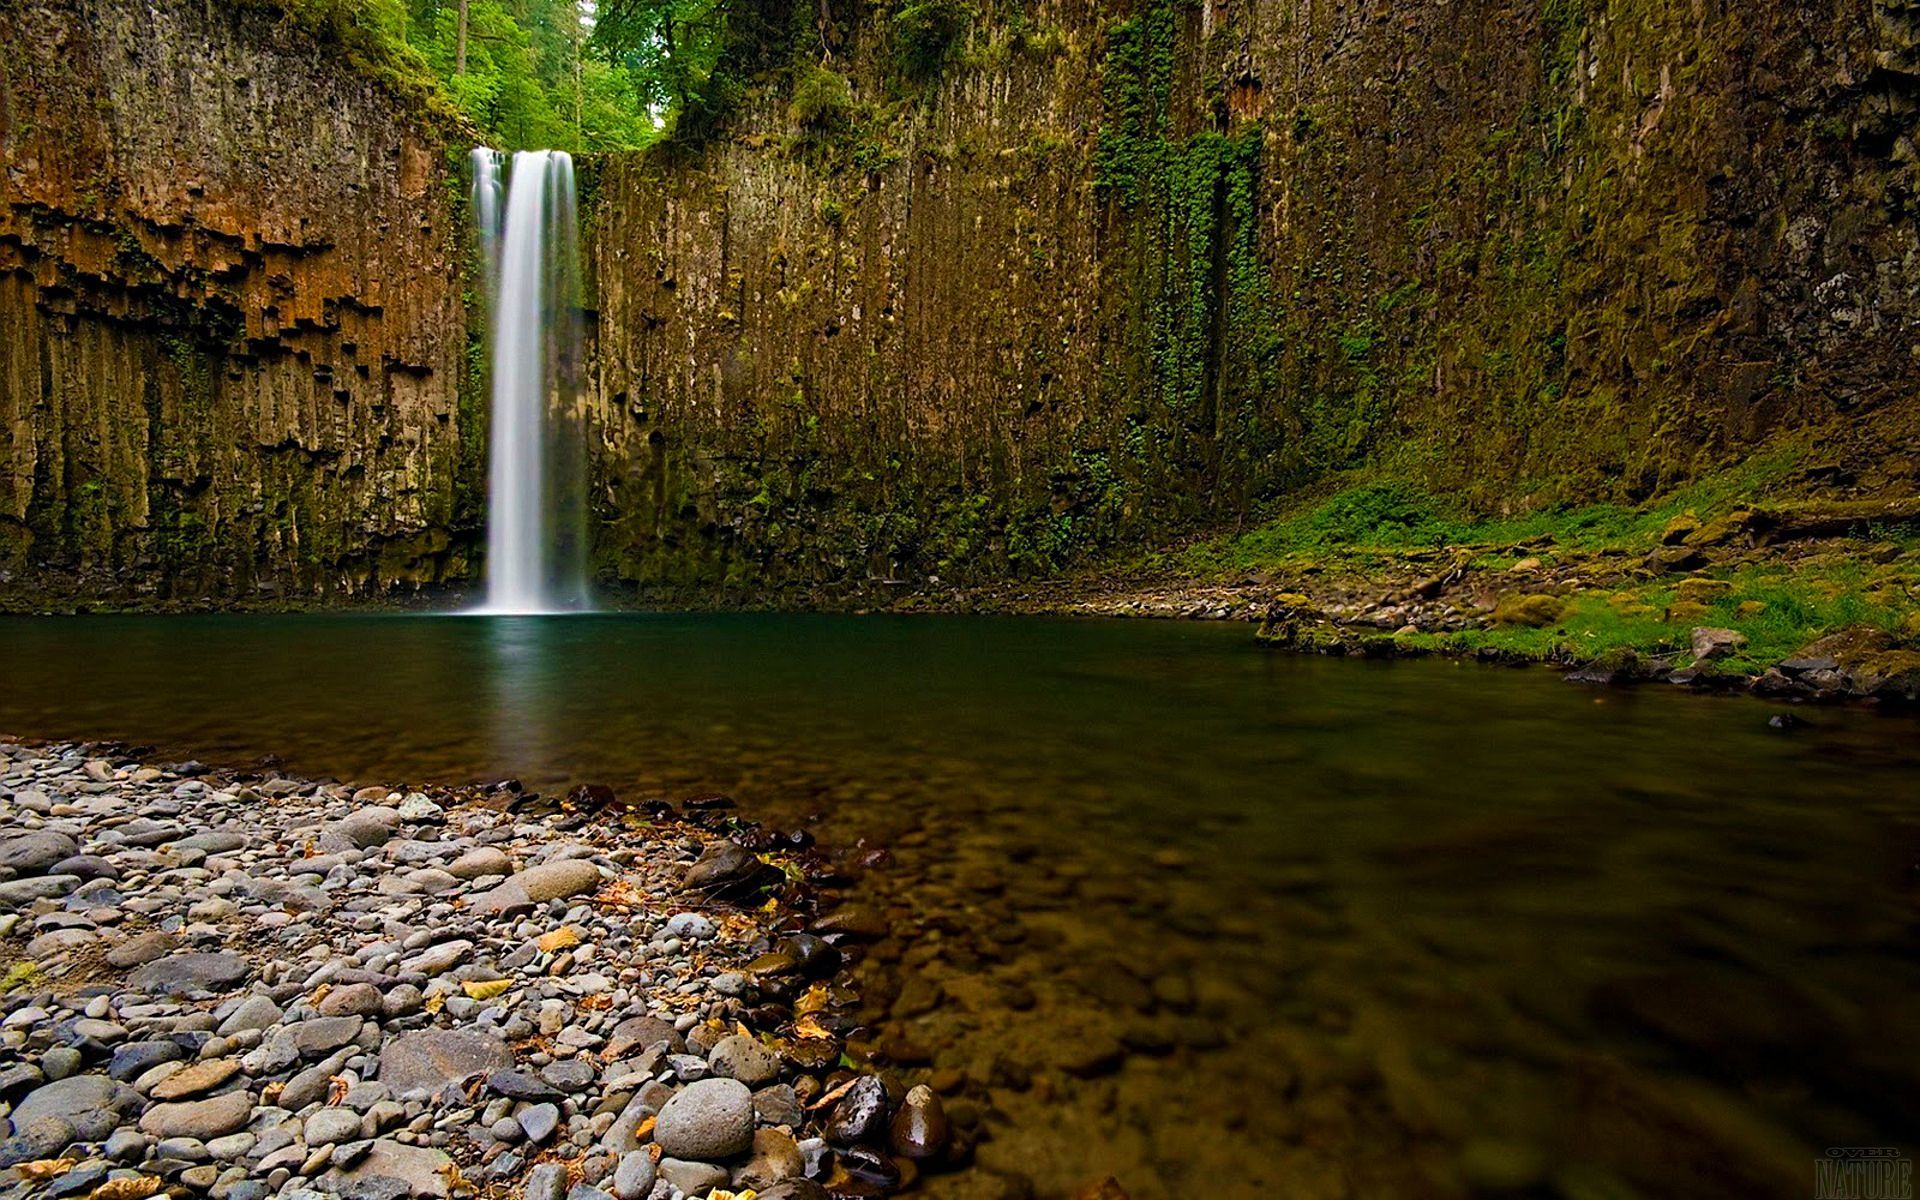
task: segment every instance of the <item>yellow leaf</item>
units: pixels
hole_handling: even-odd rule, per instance
[[[32,1181],[47,1180],[65,1174],[77,1164],[77,1158],[56,1158],[39,1160],[18,1164],[15,1169],[22,1178]]]
[[[830,1004],[830,994],[827,984],[823,982],[815,982],[807,987],[800,997],[796,1000],[794,1007],[796,1012],[803,1015],[824,1011]]]
[[[813,1014],[805,1014],[795,1024],[795,1032],[799,1037],[809,1039],[830,1039],[832,1035],[818,1020]]]
[[[484,981],[468,981],[461,984],[467,996],[477,1001],[491,999],[509,990],[513,985],[513,981],[509,979]]]
[[[151,1176],[133,1176],[104,1181],[89,1193],[87,1200],[146,1200],[160,1192],[164,1182],[159,1177]]]
[[[582,942],[581,932],[570,924],[543,934],[535,940],[539,951],[550,953],[578,945]]]
[[[446,999],[445,994],[436,992],[425,999],[424,1006],[429,1013],[436,1014],[442,1010]]]

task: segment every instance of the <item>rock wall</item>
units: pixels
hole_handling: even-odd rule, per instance
[[[465,573],[462,533],[476,521],[474,418],[457,401],[468,358],[462,297],[459,153],[421,111],[343,64],[341,52],[292,27],[275,9],[229,0],[25,0],[0,9],[0,376],[0,593],[23,605],[62,595],[162,601],[354,594]]]
[[[589,215],[598,304],[593,386],[603,553],[624,578],[664,584],[975,578],[1051,567],[1181,530],[1238,523],[1292,486],[1334,470],[1370,466],[1501,509],[1596,499],[1636,500],[1790,437],[1823,446],[1825,479],[1858,490],[1913,489],[1916,412],[1915,110],[1920,9],[1904,0],[1688,0],[1039,0],[1019,6],[980,4],[931,81],[913,80],[888,9],[820,10],[791,78],[762,87],[725,140],[702,151],[604,162]],[[821,68],[849,90],[822,109]]]

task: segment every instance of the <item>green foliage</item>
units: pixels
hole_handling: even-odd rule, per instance
[[[936,76],[949,60],[974,18],[974,10],[960,0],[906,0],[893,13],[892,27],[894,59],[900,74],[912,82],[923,82]]]
[[[579,0],[468,0],[464,70],[460,60],[459,0],[242,0],[276,5],[289,21],[342,50],[348,64],[437,115],[470,122],[488,143],[502,149],[555,148],[578,152],[636,147],[659,137],[662,123],[659,100],[646,72],[625,61],[594,54]]]
[[[732,113],[746,93],[748,80],[769,68],[781,66],[813,46],[812,39],[825,36],[824,19],[812,3],[793,0],[601,0],[592,40],[596,50],[631,71],[653,112],[676,141],[697,141],[712,135]]]
[[[804,129],[824,132],[838,130],[846,125],[854,106],[851,84],[845,75],[822,66],[806,66],[798,69],[788,112],[790,120]]]

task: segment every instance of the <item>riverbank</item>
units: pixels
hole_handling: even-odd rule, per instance
[[[1276,649],[1373,657],[1443,655],[1499,663],[1552,665],[1585,683],[1663,681],[1706,690],[1746,690],[1765,697],[1913,705],[1920,695],[1920,503],[1899,499],[1803,502],[1772,508],[1743,504],[1736,489],[1719,482],[1644,509],[1604,506],[1497,521],[1456,519],[1434,498],[1394,485],[1364,485],[1340,491],[1248,532],[1213,538],[1070,579],[904,598],[899,607],[924,610],[1248,621],[1263,644]]]
[[[841,978],[883,928],[859,909],[830,909],[836,870],[805,834],[779,834],[739,821],[724,798],[622,805],[607,788],[583,788],[559,802],[511,786],[398,790],[140,761],[106,746],[0,746],[0,951],[5,957],[0,1083],[7,1119],[0,1166],[19,1194],[125,1200],[184,1190],[230,1200],[337,1195],[363,1200],[523,1195],[529,1200],[660,1200],[732,1190],[771,1200],[886,1194],[967,1160],[978,1110],[947,1106],[916,1077],[882,1069],[863,1042],[856,997]]]

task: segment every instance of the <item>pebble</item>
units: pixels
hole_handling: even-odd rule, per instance
[[[768,936],[690,908],[682,880],[699,842],[670,837],[636,846],[613,830],[571,829],[564,840],[546,816],[474,805],[462,794],[349,789],[280,778],[238,783],[195,767],[193,777],[58,749],[0,745],[0,870],[0,927],[36,950],[50,986],[0,999],[0,1036],[32,1049],[0,1068],[0,1093],[15,1100],[0,1165],[69,1154],[82,1162],[41,1190],[50,1200],[87,1195],[108,1179],[137,1173],[222,1200],[442,1200],[454,1158],[482,1191],[504,1185],[532,1200],[643,1200],[718,1187],[804,1183],[796,1138],[808,1120],[780,1055],[742,1029],[767,995],[747,967]],[[757,857],[729,841],[706,843],[696,876],[711,896],[764,874]],[[838,951],[808,933],[784,938],[781,951],[804,973],[838,961]],[[71,999],[59,980],[88,946],[113,977]],[[618,904],[587,899],[617,879]]]

